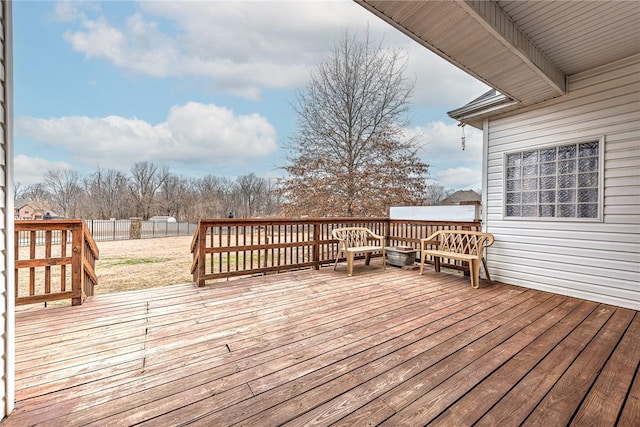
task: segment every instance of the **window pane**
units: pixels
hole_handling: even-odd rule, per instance
[[[508,180],[507,183],[507,191],[520,191],[521,189],[521,180],[517,179],[518,180]]]
[[[540,183],[539,188],[542,189],[555,189],[556,187],[556,178],[555,176],[552,176],[548,177],[541,177],[539,181]]]
[[[576,199],[576,190],[572,189],[573,190],[559,190],[558,193],[558,202],[561,203],[575,203]]]
[[[600,168],[603,161],[599,158],[601,145],[598,140],[573,144],[567,144],[516,153],[506,154],[504,199],[506,204],[505,215],[513,217],[550,218],[597,218],[600,213]]]
[[[580,174],[579,175],[578,182],[578,186],[581,187],[596,187],[598,183],[598,174],[596,173],[582,173]]]
[[[547,149],[544,149],[540,150],[540,160],[543,161],[552,161],[556,159],[556,148],[551,148]]]
[[[523,182],[523,190],[537,190],[537,186],[538,182],[537,178],[526,178],[522,180]]]
[[[555,175],[556,173],[556,164],[557,163],[554,162],[550,163],[542,163],[540,166],[540,175]]]
[[[511,167],[507,169],[507,179],[521,178],[521,169],[518,167]]]
[[[521,164],[521,157],[520,153],[516,154],[511,154],[507,156],[507,166],[513,167],[514,166],[520,166]]]
[[[556,192],[554,191],[541,191],[540,194],[540,198],[539,202],[542,203],[555,203],[556,196]]]
[[[568,145],[566,146],[558,147],[558,158],[561,159],[566,159],[575,158],[576,156],[576,146],[574,145]]]
[[[543,217],[555,217],[555,205],[540,205],[540,211],[539,209],[540,215],[538,216]]]
[[[586,142],[588,143],[583,143],[579,144],[579,157],[593,156],[597,156],[598,154],[598,142]]]
[[[558,172],[561,173],[574,173],[576,170],[576,164],[575,160],[566,160],[564,161],[560,161],[558,164]]]
[[[575,205],[571,204],[572,205],[558,205],[558,216],[561,217],[575,217]]]
[[[576,180],[575,175],[562,175],[558,177],[558,187],[561,188],[570,188],[575,187]]]
[[[598,159],[596,158],[581,158],[583,159],[579,159],[579,170],[580,172],[584,172],[597,171],[598,169]]]
[[[520,204],[521,202],[521,193],[517,192],[519,193],[507,193],[507,204]]]
[[[536,151],[528,151],[530,152],[526,152],[522,153],[523,162],[525,165],[534,164],[538,162],[538,152]]]
[[[596,204],[580,204],[578,205],[577,216],[580,218],[596,218],[597,216],[597,211],[598,205]]]
[[[578,202],[582,203],[585,202],[597,203],[598,199],[598,192],[597,188],[592,188],[588,189],[579,189],[578,192]]]
[[[534,191],[535,192],[526,192],[522,193],[522,203],[537,203],[537,195],[538,193]]]
[[[521,207],[518,205],[514,206],[507,206],[506,209],[506,216],[517,217],[521,216]]]

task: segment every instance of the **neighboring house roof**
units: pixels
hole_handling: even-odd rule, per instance
[[[39,203],[28,200],[16,200],[14,204],[14,208],[17,210],[21,209],[27,206],[35,210],[42,211],[46,211],[46,208],[44,207],[40,204]]]
[[[640,53],[640,1],[601,2],[545,1],[426,1],[422,2],[355,0],[361,5],[443,58],[497,90],[505,99],[496,95],[489,107],[493,113],[507,111],[538,103],[566,94],[568,76],[626,58]],[[482,123],[478,108],[471,108],[476,101],[487,101],[492,96],[479,98],[452,113],[452,117],[476,127],[481,127]]]
[[[440,205],[457,205],[469,203],[481,202],[481,195],[473,190],[460,190],[450,195],[440,202]]]

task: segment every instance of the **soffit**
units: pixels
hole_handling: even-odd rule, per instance
[[[562,95],[565,90],[566,76],[633,55],[640,52],[640,2],[624,1],[609,2],[539,1],[392,1],[356,0],[359,4],[399,29],[423,45],[465,71],[518,102],[522,106],[534,104]]]
[[[498,5],[553,63],[566,75],[571,75],[619,60],[640,52],[640,1],[497,1]]]

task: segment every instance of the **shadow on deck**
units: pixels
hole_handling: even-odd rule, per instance
[[[418,272],[382,267],[374,263],[370,266],[357,265],[353,277],[347,277],[344,264],[336,271],[326,268],[244,279],[198,288],[191,284],[93,297],[84,306],[18,311],[17,315],[16,362],[16,409],[3,425],[129,425],[139,423],[162,426],[179,424],[214,425],[334,424],[477,425],[640,425],[640,380],[637,375],[640,358],[640,315],[631,310],[495,283],[471,290],[468,278],[430,271],[419,277]]]

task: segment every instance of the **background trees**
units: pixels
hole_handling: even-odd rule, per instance
[[[53,209],[60,215],[64,217],[73,218],[77,216],[79,206],[85,194],[82,190],[81,185],[80,176],[77,171],[70,169],[59,169],[57,170],[50,170],[45,173],[44,178],[44,186],[50,195],[49,199]]]
[[[15,190],[16,198],[46,207],[53,213],[66,218],[97,219],[126,219],[136,216],[147,218],[156,215],[174,216],[178,221],[196,221],[201,218],[226,218],[231,214],[243,218],[275,215],[279,213],[280,200],[273,181],[253,174],[243,175],[234,179],[209,175],[199,179],[188,178],[172,174],[169,169],[150,162],[140,162],[133,165],[128,174],[114,169],[99,169],[84,177],[72,169],[47,170],[44,181],[27,186],[18,185]]]
[[[398,50],[386,50],[372,44],[367,36],[362,42],[346,32],[335,44],[332,54],[318,65],[304,91],[299,93],[296,109],[298,116],[298,130],[290,146],[289,164],[284,168],[290,175],[282,181],[282,192],[286,201],[283,206],[284,215],[339,216],[364,216],[387,215],[389,206],[422,203],[428,166],[416,155],[417,148],[413,140],[404,136],[403,130],[409,123],[408,110],[413,84],[404,77],[406,60]]]

